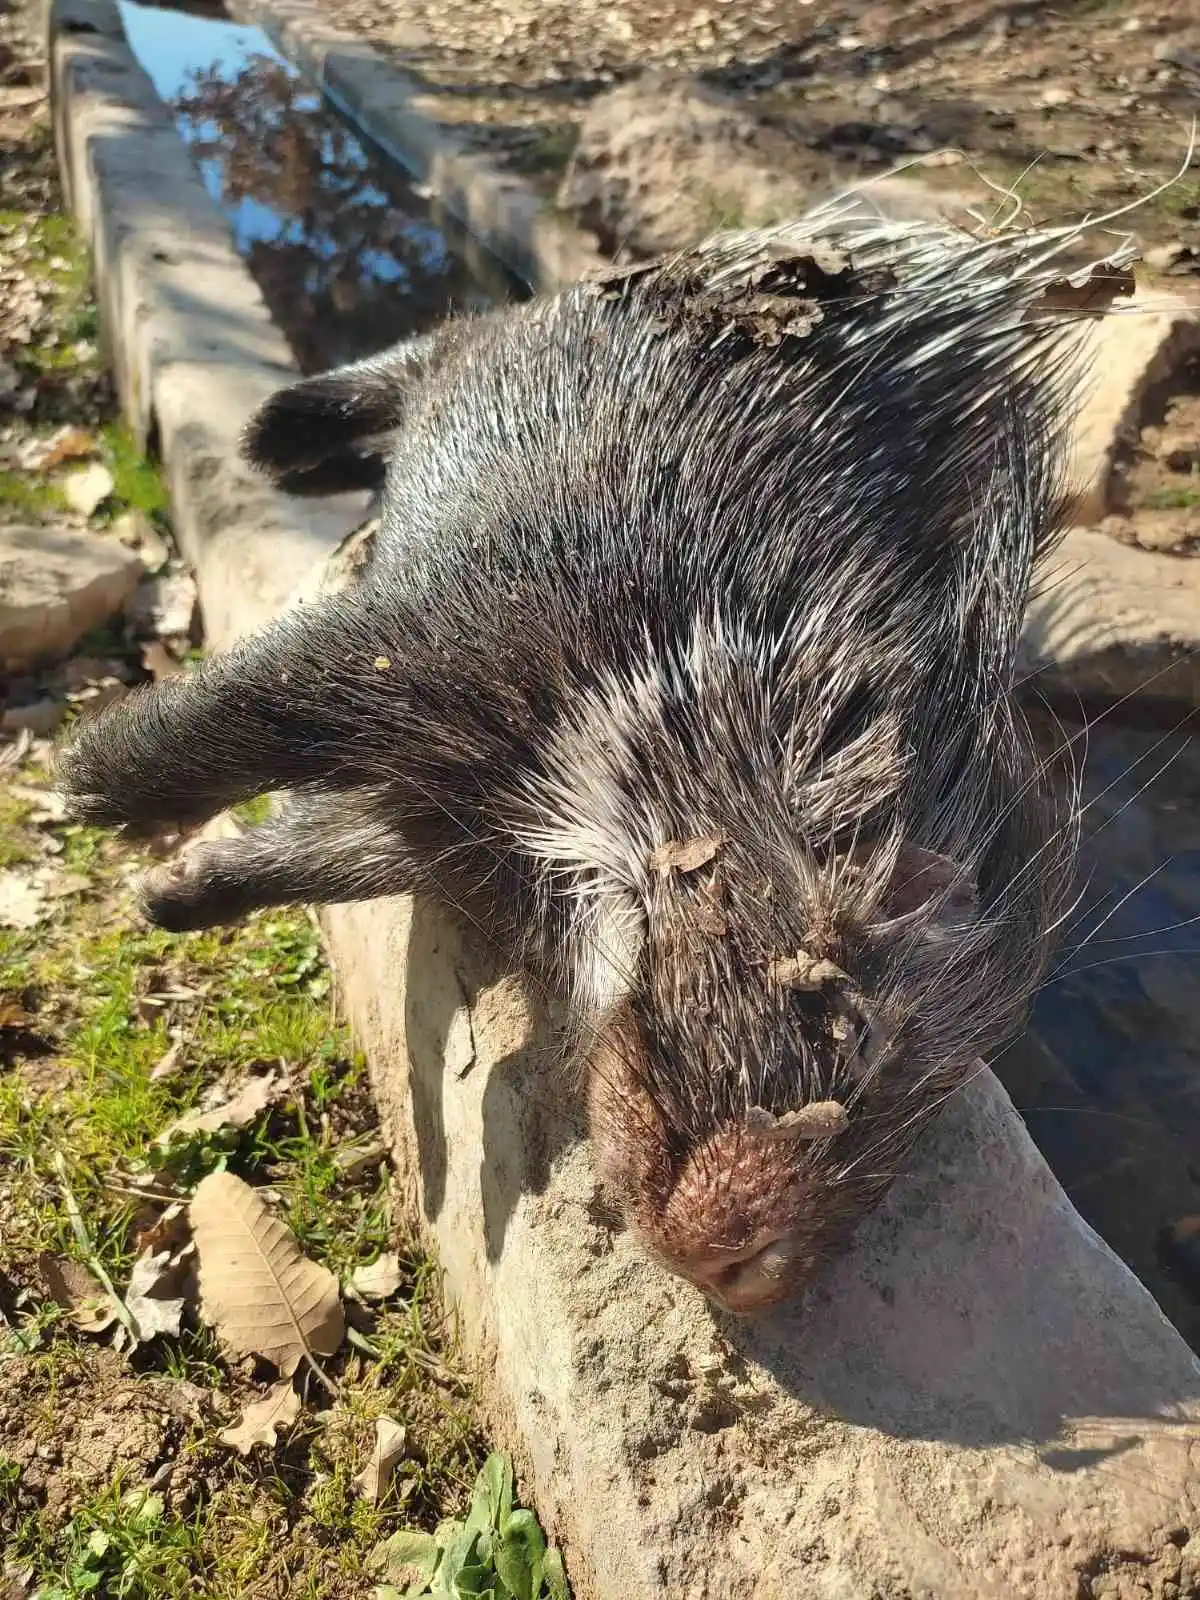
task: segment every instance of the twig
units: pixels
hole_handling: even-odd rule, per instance
[[[115,1315],[136,1344],[140,1342],[141,1335],[135,1320],[113,1283],[97,1253],[86,1226],[81,1209],[71,1187],[65,1158],[60,1150],[56,1150],[53,1161],[74,1235],[89,1267],[104,1288],[112,1303]]]

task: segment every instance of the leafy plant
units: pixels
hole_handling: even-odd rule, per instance
[[[135,1489],[79,1515],[72,1522],[68,1531],[69,1554],[59,1576],[36,1590],[32,1600],[75,1600],[78,1596],[103,1595],[126,1600],[148,1600],[163,1593],[166,1582],[183,1576],[192,1538],[184,1527],[166,1514],[160,1496]]]
[[[443,1521],[434,1533],[403,1529],[376,1547],[371,1559],[374,1571],[386,1580],[376,1588],[376,1600],[417,1600],[426,1596],[462,1600],[569,1600],[570,1593],[559,1551],[549,1548],[533,1513],[513,1506],[513,1472],[510,1458],[501,1453],[491,1453],[478,1474],[467,1519]]]

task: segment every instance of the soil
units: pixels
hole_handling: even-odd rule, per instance
[[[323,0],[334,19],[362,33],[423,86],[417,106],[498,163],[524,173],[548,202],[586,226],[617,260],[639,259],[723,225],[764,222],[842,187],[911,163],[916,189],[954,213],[968,200],[977,218],[1007,210],[992,188],[1016,189],[1025,220],[1041,222],[1138,206],[1112,228],[1137,235],[1145,254],[1138,281],[1200,304],[1200,157],[1183,174],[1200,84],[1200,10],[1189,0],[1062,0],[1058,5],[998,4],[993,0],[933,0],[922,6],[795,0],[730,0],[709,8],[668,0],[395,0]],[[1115,478],[1105,533],[1149,551],[1178,557],[1200,554],[1200,380],[1195,367],[1171,374],[1147,407],[1143,432],[1127,441]]]
[[[567,162],[581,112],[597,94],[649,70],[701,77],[783,128],[794,143],[796,167],[821,184],[879,170],[897,158],[953,145],[1000,182],[1037,163],[1036,178],[1022,191],[1054,205],[1114,206],[1136,199],[1182,166],[1200,78],[1200,14],[1190,0],[1062,0],[1059,5],[998,4],[993,0],[932,0],[918,9],[900,0],[879,4],[791,0],[725,0],[720,6],[656,0],[324,0],[332,17],[365,35],[393,61],[422,78],[444,118],[551,187]],[[1190,179],[1137,221],[1150,242],[1182,245],[1177,270],[1196,269],[1200,250],[1200,178]]]

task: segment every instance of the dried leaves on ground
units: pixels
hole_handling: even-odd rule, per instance
[[[237,1353],[264,1356],[286,1376],[292,1375],[302,1360],[334,1354],[345,1333],[345,1319],[335,1276],[303,1254],[293,1234],[246,1183],[227,1172],[209,1174],[198,1186],[190,1204],[190,1217],[198,1254],[202,1312],[205,1319]]]

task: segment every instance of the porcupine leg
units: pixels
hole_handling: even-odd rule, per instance
[[[389,821],[377,789],[303,796],[292,800],[278,817],[236,838],[193,844],[175,861],[148,874],[140,889],[143,911],[158,925],[177,932],[237,921],[263,906],[313,902],[329,904],[399,893],[414,886],[416,871],[405,837]]]
[[[346,789],[371,780],[361,768],[347,707],[355,687],[351,658],[360,620],[353,599],[338,595],[316,602],[196,669],[141,690],[79,726],[59,759],[58,780],[74,816],[101,825],[197,824],[233,804],[269,791],[322,784]]]

